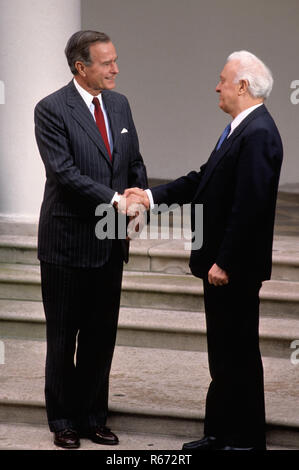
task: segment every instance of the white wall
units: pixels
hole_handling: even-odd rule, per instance
[[[127,95],[130,101],[139,135],[142,152],[151,177],[174,178],[200,166],[207,158],[216,141],[229,119],[218,107],[215,89],[221,69],[228,54],[235,50],[246,49],[256,54],[271,68],[275,80],[273,92],[267,104],[281,132],[285,150],[285,159],[280,183],[299,183],[298,147],[299,143],[299,105],[292,104],[290,100],[291,91],[290,85],[293,80],[299,79],[298,56],[299,32],[299,0],[224,0],[82,0],[82,28],[105,31],[110,35],[118,50],[120,71],[117,90]]]

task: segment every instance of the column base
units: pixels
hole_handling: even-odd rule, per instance
[[[38,224],[38,216],[29,216],[19,215],[11,214],[13,215],[5,214],[0,214],[0,235],[10,235],[15,236],[13,235],[28,236],[37,236]]]

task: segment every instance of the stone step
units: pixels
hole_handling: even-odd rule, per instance
[[[0,298],[7,299],[33,300],[40,301],[41,299],[40,272],[40,267],[35,265],[15,264],[11,264],[1,263],[0,276]]]
[[[121,307],[120,312],[117,340],[117,345],[124,346],[143,347],[165,349],[172,349],[190,351],[206,351],[206,332],[205,315],[201,312],[195,312],[125,307]],[[0,324],[1,338],[12,338],[34,340],[45,340],[45,321],[42,302],[0,299]],[[260,344],[262,355],[281,358],[290,359],[292,352],[291,343],[299,339],[299,318],[277,318],[262,316],[260,320]]]
[[[161,309],[197,311],[204,311],[203,293],[202,280],[188,275],[180,275],[138,272],[126,272],[124,278],[122,296],[122,305],[128,307],[156,308]],[[268,281],[263,284],[260,295],[261,303],[261,314],[264,315],[291,317],[298,317],[299,313],[299,283],[292,281]]]
[[[206,392],[210,381],[208,369],[207,353],[149,348],[140,348],[116,346],[111,372],[109,409],[110,413],[108,425],[118,432],[148,433],[171,436],[184,436],[186,441],[202,435]],[[4,343],[5,349],[5,364],[0,365],[0,423],[47,424],[44,404],[44,377],[45,343],[41,341],[27,341],[6,339]],[[297,368],[289,360],[266,357],[264,361],[267,426],[267,438],[269,445],[276,445],[299,449],[299,397],[297,392],[299,376]]]
[[[186,436],[168,436],[150,433],[139,433],[118,431],[119,444],[111,450],[111,446],[99,445],[85,438],[80,438],[80,451],[109,451],[109,454],[105,453],[97,454],[97,463],[106,465],[110,462],[114,454],[116,459],[122,459],[122,451],[135,451],[131,456],[126,455],[125,459],[131,459],[123,462],[126,464],[131,462],[131,468],[135,468],[141,466],[132,461],[134,454],[134,458],[142,458],[141,462],[149,462],[160,465],[163,462],[179,462],[180,457],[180,464],[188,464],[195,462],[197,455],[189,454],[180,456],[176,454],[182,449],[182,445],[186,440]],[[36,424],[8,423],[0,423],[0,451],[65,451],[54,445],[52,436],[47,425]],[[283,451],[284,457],[287,452],[297,450],[292,448],[268,445],[267,450],[272,451]],[[193,438],[187,440],[198,440],[198,435]],[[168,451],[174,451],[170,456]],[[147,455],[144,455],[143,451],[147,451]]]
[[[187,240],[178,239],[170,240],[137,240],[131,241],[130,260],[126,269],[136,271],[141,271],[160,272],[176,274],[190,274],[189,266],[190,244]],[[279,280],[284,280],[299,281],[299,238],[283,236],[275,237],[273,245],[273,262],[272,279]]]
[[[47,425],[14,423],[0,423],[0,450],[8,450],[19,451],[34,450],[61,451],[62,449],[55,446],[53,442],[53,437]],[[134,450],[138,450],[151,452],[157,450],[180,450],[185,439],[185,436],[166,436],[157,434],[145,433],[132,433],[121,431],[117,433],[119,440],[119,445],[113,448],[113,453],[108,454],[112,456],[120,451]],[[89,450],[94,450],[111,451],[111,446],[99,445],[85,438],[80,438],[80,450],[84,451]],[[102,455],[97,456],[97,464],[102,463],[101,460]],[[105,453],[105,460],[108,458]]]
[[[161,238],[152,240],[146,238],[133,240],[131,243],[130,254],[130,262],[125,267],[126,270],[135,271],[140,271],[159,272],[177,274],[190,274],[189,264],[190,244],[188,240],[180,239],[162,240]],[[283,280],[299,281],[299,237],[294,237],[281,236],[275,237],[273,247],[273,266],[272,279]],[[0,263],[13,264],[11,263],[24,264],[38,264],[37,255],[37,244],[36,237],[31,236],[5,235],[0,235]]]
[[[122,306],[131,307],[165,309],[171,310],[204,311],[202,281],[190,275],[179,275],[159,273],[138,272],[124,271],[121,301]],[[8,264],[2,263],[0,273],[0,299],[9,299],[41,301],[40,277],[40,269],[38,265]],[[291,281],[265,281],[260,294],[262,315],[279,316],[297,318],[299,314],[299,282]]]
[[[13,236],[21,236],[37,237],[38,229],[38,217],[32,216],[14,216],[16,217],[10,215],[6,216],[4,215],[0,215],[0,236],[12,237]]]
[[[37,257],[37,240],[36,236],[24,235],[0,235],[0,263],[9,263],[32,264],[39,264]]]

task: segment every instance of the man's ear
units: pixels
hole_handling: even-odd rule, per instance
[[[76,61],[75,63],[75,67],[79,75],[84,77],[86,76],[85,67],[86,67],[84,63],[80,61]]]
[[[241,79],[239,82],[239,93],[237,94],[241,95],[245,94],[248,90],[249,84],[248,80],[244,79]]]

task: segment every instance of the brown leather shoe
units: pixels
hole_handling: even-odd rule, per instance
[[[116,445],[120,442],[119,441],[118,437],[107,427],[102,425],[103,426],[97,426],[90,431],[88,437],[94,442],[99,444],[108,445]]]
[[[68,449],[78,448],[80,446],[80,442],[79,437],[76,431],[71,429],[64,429],[64,430],[54,433],[54,443],[56,446]]]

